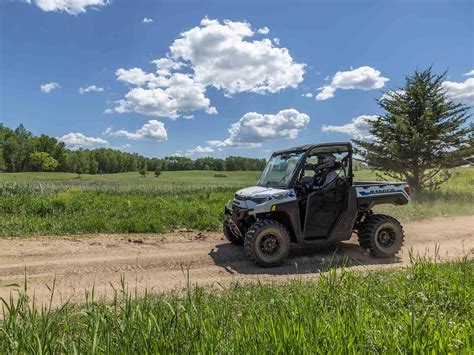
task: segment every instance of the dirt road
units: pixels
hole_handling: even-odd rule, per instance
[[[441,259],[450,259],[466,255],[472,256],[474,249],[474,216],[428,220],[405,224],[406,243],[398,257],[388,260],[375,259],[366,254],[358,245],[355,237],[348,242],[324,247],[316,247],[309,249],[293,248],[286,263],[280,267],[268,269],[258,268],[244,258],[242,248],[228,243],[220,233],[177,232],[165,235],[106,235],[83,237],[48,237],[29,239],[0,239],[0,286],[16,283],[23,285],[25,273],[28,281],[28,293],[41,302],[48,302],[50,297],[49,289],[55,280],[55,290],[54,304],[59,304],[70,298],[75,301],[82,300],[85,292],[94,286],[96,298],[113,296],[113,287],[119,287],[122,276],[131,290],[137,289],[139,293],[146,289],[159,292],[185,287],[187,274],[191,284],[210,285],[227,284],[232,281],[247,282],[258,280],[264,281],[280,281],[296,277],[315,278],[332,256],[335,263],[345,261],[349,268],[375,269],[405,265],[409,262],[409,252],[434,257],[436,246],[440,249],[438,255]],[[0,287],[0,297],[7,297],[15,287]]]

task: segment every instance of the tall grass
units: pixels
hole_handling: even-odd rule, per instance
[[[40,173],[0,174],[0,236],[51,235],[90,233],[164,232],[174,228],[182,227],[205,230],[216,230],[221,228],[221,219],[224,205],[238,189],[256,184],[258,172],[226,172],[227,178],[217,178],[214,171],[187,171],[185,172],[164,172],[159,178],[151,177],[144,178],[135,173],[100,175],[86,175],[79,179],[74,174],[60,173]],[[467,215],[474,213],[474,169],[459,169],[454,172],[454,177],[438,191],[417,196],[411,205],[399,207],[388,205],[377,206],[376,211],[390,214],[403,221],[440,216]],[[356,173],[363,179],[374,179],[374,173],[364,171]]]
[[[234,285],[219,290],[189,287],[184,294],[153,295],[147,294],[140,298],[127,291],[125,286],[116,292],[112,302],[95,302],[92,292],[82,305],[66,304],[57,310],[32,304],[25,295],[3,301],[4,320],[0,322],[0,350],[13,353],[266,353],[291,353],[295,354],[320,353],[472,353],[474,341],[472,296],[474,292],[473,271],[474,261],[465,259],[440,265],[418,258],[405,270],[364,273],[344,270],[337,272],[332,269],[315,282],[295,281],[281,285],[271,284]]]

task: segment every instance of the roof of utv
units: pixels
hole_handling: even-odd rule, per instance
[[[329,142],[331,143],[310,144],[299,146],[294,147],[274,152],[273,155],[285,153],[288,153],[302,151],[307,151],[317,147],[321,147],[342,146],[346,146],[350,149],[352,146],[350,142]]]

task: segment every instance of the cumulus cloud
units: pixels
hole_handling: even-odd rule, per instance
[[[210,147],[207,146],[203,147],[199,145],[195,147],[195,148],[187,150],[187,154],[185,155],[203,154],[209,154],[214,152],[214,149]]]
[[[158,58],[160,59],[153,60],[151,63],[155,64],[157,69],[156,72],[160,75],[170,75],[171,71],[180,69],[183,65],[183,64],[179,62],[175,62],[175,61],[169,58]]]
[[[250,24],[243,22],[235,22],[226,20],[222,23],[218,21],[204,18],[199,26],[191,29],[181,34],[170,47],[170,56],[176,60],[182,60],[189,63],[194,73],[197,82],[224,90],[229,95],[241,92],[274,93],[288,87],[296,87],[303,79],[305,65],[294,62],[287,48],[276,48],[269,39],[249,41],[245,39],[254,36]]]
[[[120,130],[114,131],[112,127],[107,128],[107,130],[103,133],[112,136],[125,137],[131,140],[139,140],[148,139],[152,140],[159,141],[167,140],[167,132],[163,123],[156,120],[150,120],[141,127],[141,128],[134,132],[130,132],[126,130]]]
[[[56,82],[51,82],[44,84],[40,86],[41,91],[44,93],[48,93],[52,91],[60,88],[60,85]]]
[[[140,86],[144,85],[146,83],[155,79],[155,75],[144,72],[141,68],[125,69],[121,68],[116,71],[117,80],[133,85]]]
[[[352,119],[350,123],[338,126],[334,125],[323,125],[322,130],[324,132],[332,132],[348,134],[353,138],[360,140],[370,140],[374,137],[369,133],[370,126],[369,122],[374,121],[379,117],[375,115],[362,115]]]
[[[313,94],[309,92],[306,93],[301,96],[303,96],[308,98],[312,98],[313,96]]]
[[[80,148],[89,147],[96,145],[107,145],[109,142],[101,138],[95,137],[90,137],[86,136],[81,133],[75,133],[71,132],[59,138],[59,141],[64,142],[68,148],[72,149],[76,149]]]
[[[263,27],[257,30],[259,31],[256,31],[260,34],[266,35],[270,32],[269,28],[265,26],[266,27]]]
[[[337,89],[351,89],[370,90],[382,88],[389,79],[385,77],[381,76],[381,72],[369,66],[364,66],[348,71],[338,71],[333,77],[331,83],[320,88],[320,92],[316,96],[316,100],[326,100],[334,97],[334,94]]]
[[[217,113],[216,109],[210,106],[210,100],[205,97],[205,87],[195,82],[189,74],[175,73],[170,76],[159,81],[153,81],[148,88],[134,88],[127,93],[124,99],[118,101],[118,105],[114,110],[119,113],[128,112],[136,112],[145,115],[168,117],[174,119],[179,117],[178,112],[188,112],[198,110],[206,110],[209,114]]]
[[[153,23],[153,19],[145,17],[144,17],[142,21],[142,22],[146,24]]]
[[[50,12],[63,11],[71,15],[77,15],[83,13],[85,13],[87,8],[97,9],[100,7],[108,5],[111,2],[108,0],[26,0],[26,2],[34,4],[42,10],[46,12]]]
[[[467,104],[474,104],[474,78],[468,78],[463,82],[459,82],[445,81],[442,85],[445,90],[448,97],[454,100],[461,101]]]
[[[82,94],[92,92],[102,92],[105,90],[101,87],[99,87],[95,85],[90,85],[92,86],[84,87],[79,88],[79,93]]]
[[[177,118],[184,112],[203,110],[210,114],[217,114],[217,109],[211,106],[206,94],[207,87],[211,86],[223,91],[228,96],[241,92],[252,92],[261,94],[274,93],[289,87],[296,87],[303,79],[305,64],[295,63],[287,48],[276,47],[270,39],[251,40],[255,33],[247,22],[221,21],[204,18],[198,26],[184,32],[172,43],[166,56],[152,61],[156,66],[156,72],[148,72],[140,68],[125,69],[121,68],[116,71],[117,79],[130,85],[137,86],[127,93],[124,99],[119,101],[115,111],[120,112],[133,111],[150,115]]]
[[[239,121],[232,124],[228,131],[230,135],[226,140],[212,140],[207,142],[209,145],[221,148],[234,146],[239,147],[252,147],[261,146],[262,142],[268,140],[281,138],[286,139],[296,139],[300,131],[306,128],[310,120],[309,116],[294,109],[282,110],[275,114],[262,114],[254,112],[246,113]]]
[[[470,71],[463,74],[463,75],[468,76],[474,76],[474,69]]]

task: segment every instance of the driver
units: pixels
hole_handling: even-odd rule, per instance
[[[334,169],[336,161],[335,155],[328,153],[323,154],[318,154],[318,164],[314,167],[315,173],[313,180],[312,186],[311,186],[313,190],[319,190],[328,189],[334,186],[338,177],[338,176]]]

